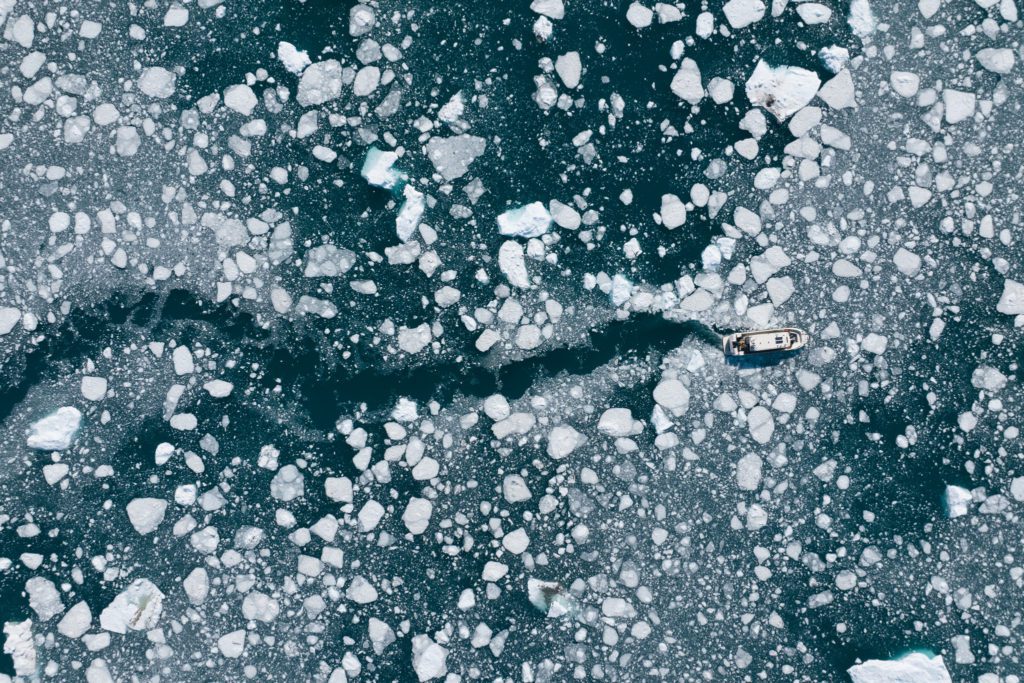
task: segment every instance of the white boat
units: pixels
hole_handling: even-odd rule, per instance
[[[726,356],[743,356],[796,351],[804,347],[810,338],[806,332],[796,328],[779,328],[773,329],[741,332],[728,335],[723,338],[723,350]]]

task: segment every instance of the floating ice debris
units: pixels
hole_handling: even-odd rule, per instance
[[[450,181],[461,177],[467,173],[470,165],[486,150],[486,140],[481,137],[465,134],[445,138],[433,137],[425,144],[427,155],[437,171],[445,180]]]
[[[450,651],[435,642],[428,636],[424,634],[413,635],[412,644],[412,661],[414,670],[420,683],[443,677],[447,672],[447,658]]]
[[[626,16],[628,22],[636,28],[645,28],[651,25],[653,21],[654,13],[651,9],[638,2],[632,2],[627,9]]]
[[[511,285],[521,289],[528,289],[531,285],[525,262],[525,252],[523,246],[514,240],[505,240],[499,249],[498,256],[499,268]]]
[[[985,48],[976,52],[975,56],[978,61],[986,70],[1003,75],[1008,74],[1013,70],[1015,63],[1015,56],[1013,50],[1006,48]]]
[[[868,0],[851,0],[849,8],[848,23],[856,35],[863,39],[871,35],[876,29],[877,22],[871,8]]]
[[[57,628],[59,633],[68,638],[77,639],[87,633],[91,627],[92,613],[88,605],[85,601],[80,601],[67,610],[65,614],[59,622]]]
[[[677,195],[673,194],[664,194],[661,199],[660,217],[663,226],[670,230],[677,228],[685,224],[687,214],[685,205]]]
[[[245,84],[237,84],[228,87],[224,90],[223,99],[225,106],[234,111],[245,116],[251,115],[258,102],[256,96],[251,87]]]
[[[376,23],[376,15],[374,11],[370,6],[361,3],[352,7],[349,12],[349,34],[354,37],[358,37],[367,34],[372,30]]]
[[[418,535],[424,533],[429,525],[430,520],[432,513],[433,505],[429,500],[421,498],[414,497],[410,499],[402,516],[402,520],[409,532],[414,535]]]
[[[762,0],[730,0],[722,7],[727,20],[732,28],[737,29],[746,27],[761,20],[764,16],[767,8],[765,4]]]
[[[507,211],[499,215],[497,219],[500,235],[528,238],[538,237],[549,230],[552,220],[551,215],[542,202],[537,201],[512,210]]]
[[[405,182],[405,175],[392,167],[398,159],[398,154],[392,151],[383,151],[372,145],[368,150],[361,171],[361,175],[371,185],[387,189],[393,189],[400,183]]]
[[[861,664],[850,667],[848,671],[853,683],[953,683],[950,675],[944,664],[941,656],[929,657],[922,653],[913,653],[907,656],[894,660],[869,660]]]
[[[532,11],[550,18],[557,20],[564,18],[564,5],[563,0],[534,0],[529,7]]]
[[[822,63],[826,68],[834,73],[839,73],[848,63],[850,58],[849,51],[845,48],[833,45],[821,49],[819,52],[819,57]]]
[[[292,43],[284,41],[279,41],[277,51],[277,57],[288,71],[300,76],[305,69],[312,63],[307,52],[298,50]]]
[[[944,497],[947,515],[950,519],[968,515],[973,499],[971,492],[964,488],[953,485],[948,485],[945,490]]]
[[[59,451],[69,448],[80,425],[82,414],[77,408],[66,406],[60,408],[55,412],[31,425],[27,439],[27,445],[32,449],[51,451]]]
[[[334,59],[330,59],[309,65],[303,72],[299,84],[296,99],[299,104],[306,107],[324,104],[339,97],[341,93],[342,83],[342,67],[339,61]]]
[[[231,659],[235,659],[241,656],[244,652],[246,631],[242,628],[223,635],[218,638],[217,645],[218,649],[224,657]]]
[[[844,69],[824,84],[818,92],[818,96],[834,110],[838,110],[857,106],[853,82],[851,73],[848,69]]]
[[[575,599],[557,582],[542,581],[530,577],[527,582],[527,588],[528,598],[532,605],[543,613],[549,618],[557,618],[567,614],[572,615],[578,611],[578,605]]]
[[[174,94],[176,85],[176,74],[162,67],[154,66],[143,69],[137,81],[139,89],[143,94],[156,99],[165,99]]]
[[[25,590],[29,597],[29,605],[35,612],[40,621],[46,621],[63,612],[64,608],[59,592],[53,582],[48,579],[40,577],[32,577],[25,582]]]
[[[425,210],[425,196],[410,185],[406,185],[403,190],[405,200],[402,205],[396,218],[396,229],[397,235],[403,242],[410,239],[419,225]]]
[[[1010,315],[1024,315],[1024,284],[1018,282],[1007,278],[1004,282],[1004,288],[996,308],[999,313]]]
[[[283,502],[288,502],[304,495],[304,477],[295,465],[286,465],[277,472],[271,481],[270,486],[270,492],[272,497]]]
[[[747,97],[753,103],[771,112],[779,121],[783,121],[810,103],[819,90],[820,80],[815,73],[799,67],[787,66],[773,67],[760,59],[745,86]]]
[[[357,258],[353,251],[330,244],[310,248],[305,255],[305,265],[303,273],[304,277],[337,277],[346,273],[354,266]]]
[[[83,398],[90,401],[100,401],[106,396],[107,388],[107,379],[103,377],[91,376],[83,376],[81,380],[80,389]]]
[[[37,654],[32,634],[32,620],[28,619],[21,622],[5,622],[3,631],[6,636],[3,650],[13,661],[16,676],[29,678],[38,676],[39,672],[37,661]]]
[[[135,498],[125,508],[130,521],[136,532],[142,535],[152,533],[163,521],[168,502],[158,498]]]
[[[12,331],[22,316],[21,311],[13,307],[0,307],[0,336],[8,334]]]
[[[670,84],[670,89],[676,96],[692,105],[698,104],[703,98],[705,93],[701,78],[701,73],[697,63],[692,59],[685,57]]]
[[[566,88],[574,89],[579,85],[582,71],[582,65],[580,55],[577,51],[571,51],[558,57],[555,62],[555,69]]]
[[[136,579],[109,604],[100,614],[100,624],[103,629],[116,633],[124,634],[129,630],[146,631],[155,627],[159,621],[162,610],[163,593],[148,579]]]

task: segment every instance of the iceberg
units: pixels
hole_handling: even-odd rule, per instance
[[[550,227],[553,218],[542,202],[537,201],[503,213],[497,219],[500,235],[529,238],[538,237],[547,232]]]
[[[848,673],[854,683],[953,683],[940,655],[931,657],[919,652],[894,660],[869,660],[861,664],[850,667]]]
[[[60,451],[69,448],[80,425],[82,414],[76,407],[64,406],[48,416],[32,424],[27,439],[27,445],[32,449],[51,451]]]
[[[746,94],[751,103],[770,111],[780,123],[811,102],[817,93],[820,85],[820,78],[813,72],[799,67],[787,66],[772,67],[763,60],[760,60],[745,85]]]
[[[361,175],[371,185],[387,189],[393,189],[406,179],[406,175],[392,167],[399,157],[397,153],[390,151],[383,151],[372,145],[367,152],[361,171]]]
[[[118,595],[114,599],[100,614],[100,624],[103,629],[124,635],[129,629],[144,631],[154,628],[158,623],[162,610],[163,593],[148,579],[137,579]]]

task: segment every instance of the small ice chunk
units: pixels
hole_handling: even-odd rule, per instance
[[[223,99],[225,106],[245,116],[250,116],[258,102],[257,98],[251,87],[245,84],[236,84],[228,87],[224,90]]]
[[[205,383],[203,387],[212,398],[224,398],[230,395],[233,390],[233,383],[217,379]]]
[[[748,429],[752,437],[757,443],[764,444],[768,443],[771,439],[774,431],[774,420],[769,410],[765,406],[758,405],[751,409],[747,417]]]
[[[19,309],[12,307],[0,307],[0,337],[10,333],[23,315]]]
[[[893,260],[898,270],[903,274],[909,277],[914,277],[920,272],[921,262],[920,256],[901,247],[894,256]]]
[[[557,57],[555,64],[556,72],[566,87],[570,89],[574,89],[579,85],[582,71],[582,65],[580,55],[577,51],[572,51]]]
[[[412,637],[412,661],[414,670],[420,683],[445,676],[448,670],[446,661],[449,653],[447,649],[438,644],[425,634],[419,634]]]
[[[991,392],[998,392],[1006,386],[1008,379],[1003,373],[996,368],[986,365],[982,365],[975,369],[972,374],[971,381],[973,387],[980,390],[982,389]]]
[[[304,277],[337,277],[346,273],[354,266],[357,258],[355,253],[347,249],[338,247],[332,244],[327,244],[309,249],[305,255]]]
[[[863,39],[870,35],[875,31],[877,23],[868,0],[851,0],[849,8],[848,20],[848,24],[856,35]]]
[[[405,199],[396,218],[396,233],[401,241],[406,242],[412,237],[420,223],[425,210],[425,195],[410,185],[406,185],[403,189],[403,195]]]
[[[1013,50],[1009,48],[985,48],[976,52],[975,56],[979,63],[987,70],[991,72],[1003,75],[1008,74],[1013,70],[1015,63],[1015,56]]]
[[[183,581],[183,588],[189,600],[193,604],[200,604],[204,602],[209,594],[210,584],[208,572],[204,567],[195,567]]]
[[[82,414],[77,408],[66,406],[60,408],[50,415],[32,424],[27,439],[27,445],[32,449],[51,451],[60,451],[69,448],[80,425]]]
[[[638,2],[632,2],[628,8],[626,14],[627,21],[636,28],[645,28],[651,25],[653,21],[654,13],[651,9]]]
[[[761,0],[729,0],[723,7],[723,11],[729,24],[735,29],[743,28],[759,21],[763,18],[767,9],[765,3]]]
[[[685,224],[687,214],[685,205],[677,195],[673,194],[664,194],[661,199],[661,205],[660,214],[663,226],[671,230],[679,227]]]
[[[692,58],[684,58],[670,84],[670,88],[673,94],[692,105],[698,104],[703,99],[705,92],[702,84],[700,68]]]
[[[298,50],[292,43],[285,41],[279,41],[277,51],[277,56],[287,71],[300,76],[305,69],[312,63],[307,52]]]
[[[549,230],[552,220],[551,215],[542,202],[536,201],[514,209],[504,212],[497,217],[500,235],[527,238],[539,237]]]
[[[346,589],[346,598],[358,604],[368,604],[377,600],[378,596],[378,590],[361,575],[357,575],[351,581]]]
[[[890,84],[894,91],[901,96],[907,98],[912,97],[917,94],[919,89],[920,79],[918,75],[912,72],[900,71],[892,71],[890,74]]]
[[[433,505],[428,499],[414,497],[410,499],[402,516],[402,520],[409,532],[414,535],[418,535],[424,533],[429,524],[433,509]]]
[[[554,459],[561,459],[566,457],[572,453],[575,449],[584,443],[585,437],[571,426],[563,424],[555,427],[549,432],[548,437],[547,454]]]
[[[188,23],[189,17],[189,10],[178,3],[173,3],[166,12],[163,19],[163,25],[166,27],[179,27],[184,26]]]
[[[603,433],[613,437],[624,437],[638,434],[642,431],[643,427],[642,423],[634,419],[630,409],[626,408],[611,408],[604,411],[604,412],[599,420],[597,428]]]
[[[428,140],[425,146],[427,155],[438,173],[447,181],[451,181],[461,177],[467,173],[470,165],[486,150],[486,140],[482,137],[464,134],[445,138],[433,137]]]
[[[528,535],[524,528],[518,528],[505,535],[502,539],[502,545],[505,550],[515,555],[523,554],[529,545],[530,540]]]
[[[230,659],[235,659],[241,656],[244,650],[246,639],[246,633],[245,629],[238,629],[220,637],[217,642],[217,647],[223,656]]]
[[[797,5],[797,12],[802,21],[807,25],[811,25],[827,23],[831,18],[832,14],[832,10],[828,7],[822,4],[814,2],[805,2]]]
[[[507,240],[500,246],[498,257],[499,267],[510,283],[517,288],[526,289],[530,287],[530,281],[525,262],[525,254],[523,246],[514,240]]]
[[[303,71],[298,88],[296,99],[300,105],[306,107],[320,105],[338,98],[341,94],[342,80],[342,67],[339,61],[334,59],[330,59],[310,65]]]
[[[848,63],[850,58],[849,51],[845,48],[835,45],[822,48],[819,52],[819,57],[824,66],[830,71],[834,73],[839,73]]]
[[[135,580],[110,603],[100,614],[100,625],[105,630],[122,634],[126,633],[128,629],[146,631],[157,626],[162,610],[163,593],[148,579],[141,578]]]
[[[736,475],[737,486],[742,490],[751,491],[755,491],[760,486],[763,462],[761,457],[755,454],[747,454],[740,459],[737,464]]]
[[[58,632],[68,638],[77,639],[86,633],[91,628],[92,614],[88,604],[84,601],[80,601],[70,608],[65,614],[58,624],[57,628]]]
[[[943,90],[942,94],[945,111],[945,121],[950,124],[955,124],[974,116],[976,105],[976,95],[972,92],[967,92],[955,90],[947,88]]]
[[[136,532],[142,535],[152,533],[163,521],[168,502],[159,498],[135,498],[126,505],[126,511],[130,521]]]
[[[387,189],[392,189],[405,179],[405,175],[394,169],[393,165],[399,157],[397,153],[390,151],[383,151],[375,147],[369,147],[361,171],[361,175],[371,185]]]
[[[376,24],[376,15],[374,11],[370,6],[360,3],[351,8],[349,14],[349,32],[351,36],[358,37],[369,33]]]
[[[27,619],[20,622],[5,622],[3,631],[6,636],[3,649],[4,653],[10,656],[13,664],[15,675],[26,680],[39,680],[39,670],[36,651],[32,633],[32,619]]]
[[[195,368],[193,356],[188,346],[182,345],[178,345],[174,350],[172,354],[172,360],[175,373],[180,376],[193,373]]]
[[[530,577],[527,582],[527,590],[528,598],[532,605],[545,614],[549,618],[556,618],[568,614],[576,612],[578,608],[576,601],[559,583],[538,580]]]
[[[916,652],[896,660],[868,660],[863,663],[850,667],[848,671],[853,683],[953,683],[950,675],[944,664],[942,657],[938,655],[931,657],[923,653]]]
[[[1004,282],[1004,288],[1001,296],[996,308],[999,313],[1010,315],[1024,315],[1024,284],[1007,278]]]
[[[855,92],[851,72],[845,69],[824,84],[817,94],[825,102],[834,110],[857,107]]]
[[[276,473],[270,483],[270,492],[273,498],[286,502],[293,500],[304,495],[304,477],[295,465],[290,464],[283,467]]]
[[[947,515],[951,519],[960,517],[969,514],[970,506],[973,501],[972,495],[970,491],[962,487],[953,485],[947,485],[944,495],[944,499]]]
[[[810,103],[819,90],[820,79],[814,72],[798,67],[788,66],[772,67],[763,60],[759,61],[745,85],[747,97],[752,103],[769,111],[781,122]]]
[[[29,605],[36,614],[39,620],[46,621],[63,612],[65,608],[61,600],[60,594],[52,580],[40,577],[32,577],[25,582],[25,590],[29,598]]]
[[[93,376],[83,376],[81,380],[80,389],[83,398],[90,401],[100,401],[105,397],[107,390],[107,379],[103,377]]]
[[[556,20],[561,20],[564,16],[564,5],[563,0],[533,0],[529,8],[534,12]]]
[[[174,94],[176,85],[176,75],[172,72],[162,67],[155,66],[143,69],[137,81],[137,84],[141,92],[149,97],[157,99],[165,99]]]
[[[549,204],[550,213],[555,223],[560,227],[565,229],[574,230],[578,229],[582,223],[582,219],[579,213],[574,207],[562,203],[557,200],[551,200]]]
[[[353,84],[353,94],[358,97],[364,97],[369,95],[376,91],[381,79],[381,72],[379,67],[372,65],[368,65],[361,68],[356,74]]]

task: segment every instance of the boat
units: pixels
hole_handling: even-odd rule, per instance
[[[795,328],[778,328],[734,333],[723,337],[723,350],[726,356],[743,356],[791,352],[803,348],[809,340],[809,335],[802,330]]]

